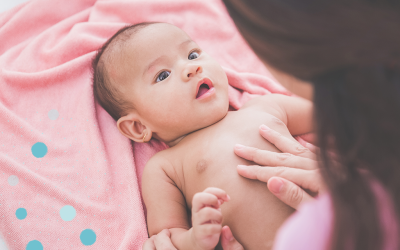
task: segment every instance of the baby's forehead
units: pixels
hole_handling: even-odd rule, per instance
[[[162,55],[179,53],[180,45],[187,40],[193,42],[191,38],[182,30],[174,25],[163,23],[157,23],[148,26],[136,32],[129,37],[129,39],[125,41],[122,48],[118,52],[120,55],[120,59],[126,64],[137,63],[139,67],[154,60]]]
[[[139,76],[145,71],[150,63],[157,58],[165,54],[178,52],[177,47],[183,42],[188,40],[192,41],[188,35],[182,30],[174,25],[163,23],[154,23],[129,34],[122,34],[122,35],[113,47],[114,47],[110,52],[110,56],[108,61],[108,72],[111,78],[118,80],[119,83],[130,81]]]
[[[178,42],[181,40],[186,40],[190,38],[183,30],[171,24],[165,23],[156,23],[145,27],[130,35],[129,41],[126,43],[128,50],[132,45],[132,49],[142,52],[148,52],[142,49],[146,48],[148,49],[152,47],[152,46],[157,47],[164,45],[167,46]]]

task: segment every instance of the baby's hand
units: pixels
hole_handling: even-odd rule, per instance
[[[192,203],[192,226],[193,224],[192,233],[192,239],[196,245],[203,249],[214,249],[218,243],[220,237],[222,226],[222,215],[221,211],[220,206],[225,201],[229,201],[230,198],[223,189],[215,188],[210,187],[201,192],[194,195]]]

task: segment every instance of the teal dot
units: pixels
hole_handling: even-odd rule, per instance
[[[36,240],[32,240],[34,241],[31,241],[27,244],[26,249],[27,250],[43,250],[43,245],[41,244],[42,243]]]
[[[80,239],[83,244],[87,246],[90,245],[94,244],[96,240],[96,235],[94,231],[90,229],[86,229],[82,231],[80,235]]]
[[[61,218],[65,221],[71,221],[75,218],[76,214],[76,211],[73,206],[69,205],[66,205],[60,209],[60,214]]]
[[[27,212],[25,208],[18,208],[16,211],[16,217],[20,220],[22,220],[26,218],[27,216]]]
[[[34,144],[31,149],[32,153],[36,158],[40,158],[44,157],[47,153],[48,150],[46,145],[45,144],[41,142],[38,142]]]

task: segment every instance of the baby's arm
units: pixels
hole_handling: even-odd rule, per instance
[[[289,96],[278,94],[271,94],[267,95],[254,98],[246,103],[242,108],[251,107],[255,107],[271,114],[275,116],[285,123],[288,129],[292,135],[299,135],[308,133],[313,132],[313,106],[312,102],[299,97]]]
[[[160,157],[154,156],[146,165],[143,175],[143,196],[147,210],[147,220],[149,235],[151,236],[158,233],[164,229],[169,229],[171,233],[171,241],[177,249],[214,249],[218,243],[222,226],[222,215],[219,207],[223,201],[227,201],[229,198],[223,190],[215,188],[208,188],[203,192],[195,194],[192,203],[192,215],[193,227],[190,228],[189,218],[186,204],[184,196],[177,186],[167,174],[173,170],[173,166],[166,160]]]

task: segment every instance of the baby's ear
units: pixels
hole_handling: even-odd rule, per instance
[[[147,142],[151,139],[152,135],[151,129],[141,123],[138,115],[133,113],[131,113],[127,115],[120,118],[117,122],[117,126],[121,134],[122,134],[126,137],[136,142]]]

